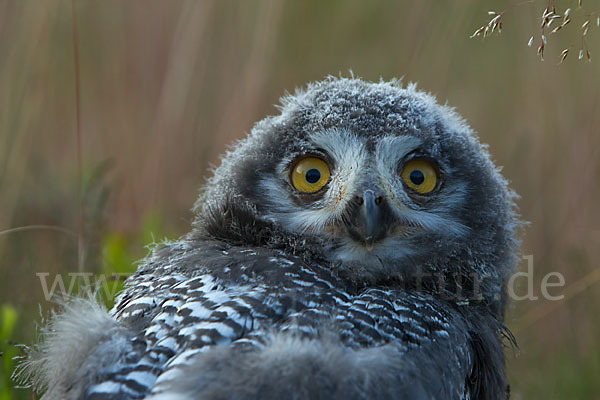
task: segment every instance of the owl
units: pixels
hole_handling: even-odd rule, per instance
[[[73,299],[50,322],[43,340],[30,355],[22,372],[46,399],[502,399],[508,396],[503,350],[512,337],[503,323],[506,300],[506,283],[517,262],[519,221],[514,194],[471,128],[453,109],[437,104],[433,97],[399,81],[367,82],[357,78],[330,78],[282,97],[278,115],[265,118],[226,153],[194,204],[195,216],[190,234],[157,247],[130,277],[110,312],[91,300]]]

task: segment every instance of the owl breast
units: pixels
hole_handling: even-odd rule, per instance
[[[112,312],[116,319],[134,325],[145,326],[131,342],[138,351],[126,363],[107,369],[102,384],[91,387],[87,394],[93,397],[126,391],[141,397],[150,392],[161,393],[191,361],[218,345],[229,345],[242,351],[258,351],[268,345],[273,336],[288,335],[305,340],[328,338],[351,351],[380,346],[392,346],[397,353],[416,351],[429,343],[454,343],[451,362],[465,374],[469,367],[466,337],[460,335],[451,309],[425,295],[404,292],[401,288],[355,287],[325,266],[313,263],[309,266],[300,257],[287,255],[281,251],[262,248],[253,250],[209,241],[193,248],[179,242],[169,249],[169,255],[152,260],[129,280],[130,288],[122,294]]]

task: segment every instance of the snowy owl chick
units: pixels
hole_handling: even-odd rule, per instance
[[[396,81],[371,83],[358,79],[328,78],[282,98],[279,114],[258,122],[249,134],[228,152],[202,191],[194,208],[196,217],[190,233],[155,250],[129,279],[111,311],[82,299],[69,303],[50,323],[45,340],[24,364],[33,386],[49,399],[501,399],[507,396],[503,343],[510,335],[503,324],[506,281],[517,261],[519,223],[513,194],[470,127],[449,107],[438,105],[433,97]]]

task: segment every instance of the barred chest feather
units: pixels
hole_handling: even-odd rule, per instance
[[[118,320],[137,328],[138,333],[130,341],[131,350],[123,360],[104,371],[102,382],[88,389],[87,399],[117,398],[121,395],[128,398],[143,398],[149,394],[158,396],[168,392],[186,368],[216,346],[227,346],[245,354],[264,349],[275,336],[287,335],[305,343],[325,341],[352,354],[362,349],[385,348],[399,355],[422,351],[435,345],[435,357],[443,358],[447,369],[453,375],[452,398],[463,398],[465,377],[470,373],[473,363],[462,319],[451,307],[426,295],[405,292],[401,289],[371,287],[358,289],[337,275],[326,265],[307,265],[300,257],[287,255],[281,251],[262,248],[253,249],[232,246],[216,241],[208,241],[199,245],[181,241],[168,246],[168,256],[153,257],[128,280],[128,288],[121,295],[111,313]]]

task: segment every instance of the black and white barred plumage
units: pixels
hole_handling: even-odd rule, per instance
[[[34,386],[46,390],[46,398],[89,399],[389,399],[503,399],[507,392],[504,365],[503,340],[508,334],[503,325],[506,280],[516,262],[518,220],[514,210],[514,196],[469,127],[449,108],[437,105],[432,97],[395,82],[366,83],[360,80],[329,78],[283,99],[280,115],[263,120],[224,159],[196,203],[194,229],[185,237],[156,249],[131,278],[109,315],[95,303],[79,300],[69,305],[51,322],[45,342],[28,362]],[[332,176],[316,191],[299,190],[291,180],[295,165],[309,156]],[[412,161],[431,163],[435,183],[425,191],[417,187],[426,177],[419,171],[408,185],[403,170]],[[322,175],[305,176],[309,188]]]

